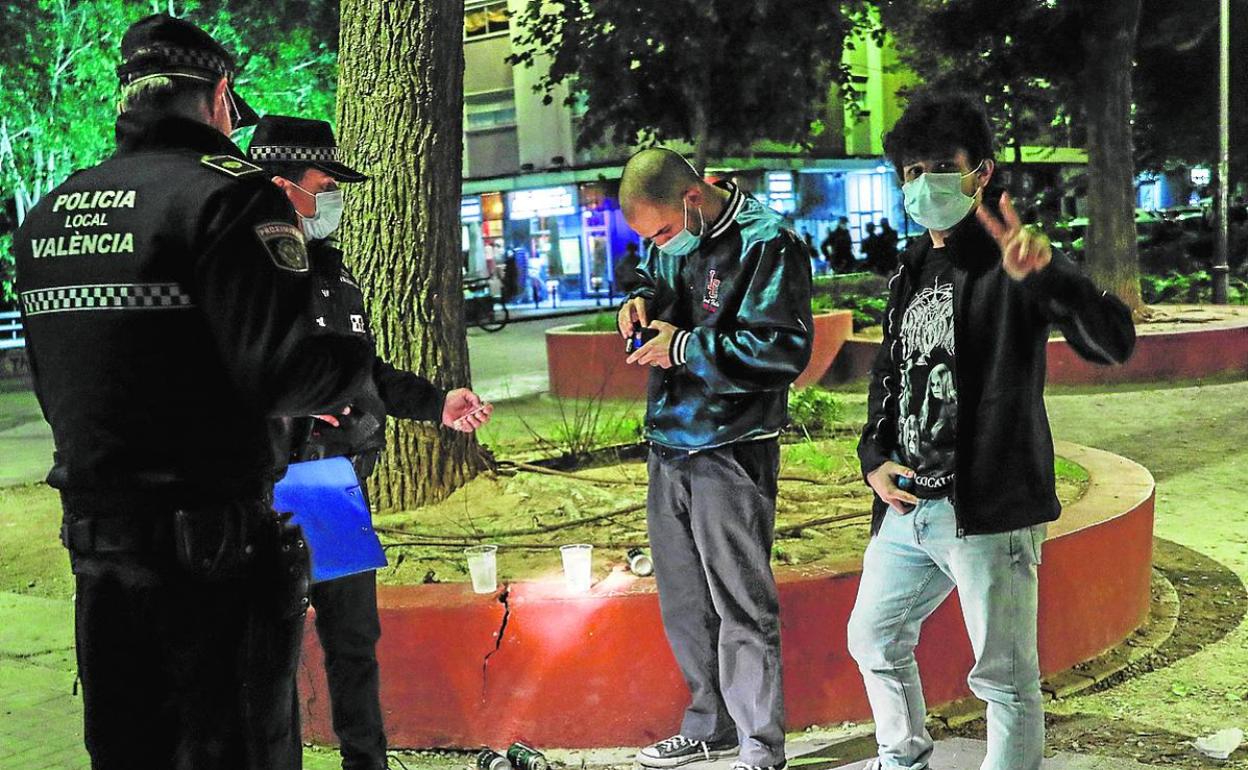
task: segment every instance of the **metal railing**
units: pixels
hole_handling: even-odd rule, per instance
[[[19,311],[0,312],[0,350],[14,348],[21,348],[25,346],[25,340]]]

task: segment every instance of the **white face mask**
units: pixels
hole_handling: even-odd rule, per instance
[[[911,219],[927,229],[948,230],[958,223],[969,213],[975,202],[975,197],[962,193],[962,178],[976,174],[983,165],[982,160],[980,165],[970,172],[964,174],[959,172],[943,173],[926,172],[902,186],[904,205]]]
[[[302,191],[314,197],[315,201],[315,213],[311,218],[300,215],[300,226],[308,240],[318,240],[326,238],[335,231],[340,224],[344,206],[343,192],[339,190],[327,191],[313,194],[298,185],[293,185]]]

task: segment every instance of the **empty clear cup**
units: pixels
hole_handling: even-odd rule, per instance
[[[465,549],[474,592],[480,594],[486,594],[493,593],[497,587],[497,578],[496,545],[481,545]]]
[[[592,552],[593,546],[589,544],[574,544],[560,546],[566,585],[569,591],[580,593],[588,592],[591,586],[592,568]]]

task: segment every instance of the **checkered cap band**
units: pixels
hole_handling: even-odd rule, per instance
[[[136,72],[129,73],[123,77],[123,82],[128,83],[140,76],[144,76],[151,67],[187,68],[216,73],[218,76],[233,77],[233,66],[220,56],[205,51],[173,46],[147,46],[134,51],[124,64],[123,68],[140,59],[150,60],[152,64]]]
[[[255,161],[270,162],[338,162],[338,147],[313,147],[268,145],[250,147],[248,153],[250,159]]]
[[[50,313],[89,310],[124,310],[179,309],[193,306],[193,302],[177,283],[150,283],[146,284],[103,284],[56,287],[21,292],[23,308],[27,316]]]

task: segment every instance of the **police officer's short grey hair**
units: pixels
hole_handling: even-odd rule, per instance
[[[216,83],[200,78],[159,75],[140,78],[122,87],[118,107],[119,114],[137,110],[151,110],[156,112],[178,114],[186,117],[200,118],[210,99]]]

